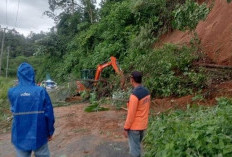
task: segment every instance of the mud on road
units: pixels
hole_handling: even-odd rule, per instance
[[[55,133],[53,139],[49,144],[51,156],[58,157],[127,157],[129,149],[128,146],[127,139],[123,137],[123,126],[126,116],[126,111],[121,111],[113,110],[100,112],[88,113],[84,112],[84,108],[89,104],[80,104],[76,105],[62,107],[58,107],[54,109],[56,119],[55,128],[56,128]],[[14,149],[10,141],[10,133],[0,135],[0,157],[15,157]]]

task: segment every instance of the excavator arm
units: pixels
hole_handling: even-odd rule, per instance
[[[120,85],[121,89],[124,89],[125,79],[123,72],[119,67],[117,63],[117,62],[116,58],[112,56],[111,58],[110,56],[110,61],[105,63],[101,64],[98,65],[96,71],[94,81],[92,81],[94,86],[96,86],[97,83],[100,77],[101,73],[105,67],[112,66],[116,73],[120,75],[121,79],[120,77]],[[89,90],[87,86],[80,81],[76,81],[77,88],[76,92],[79,93],[83,91]],[[90,81],[89,79],[88,81]]]
[[[110,62],[108,62],[101,64],[98,65],[97,68],[95,76],[95,80],[94,78],[95,81],[99,80],[101,73],[103,70],[105,68],[109,66],[112,66],[116,73],[120,75],[121,79],[120,81],[120,85],[122,89],[124,88],[125,80],[125,78],[123,72],[119,67],[117,63],[117,61],[115,57],[111,56],[110,58]]]

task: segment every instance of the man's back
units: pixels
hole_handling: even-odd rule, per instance
[[[148,90],[144,87],[142,85],[142,73],[138,71],[134,71],[133,73],[132,71],[130,78],[130,82],[131,84],[134,88],[131,95],[130,96],[128,104],[127,102],[127,107],[128,109],[126,121],[124,127],[124,133],[125,137],[128,137],[129,141],[130,152],[130,156],[137,157],[141,156],[141,145],[140,145],[144,135],[144,130],[148,129],[147,128],[148,122],[148,118],[150,103],[150,94]]]
[[[134,88],[130,97],[130,99],[128,105],[128,114],[126,122],[124,127],[126,128],[124,129],[137,130],[145,130],[147,127],[148,122],[148,118],[150,103],[150,94],[148,90],[145,87],[141,86],[137,86],[139,87]]]
[[[18,73],[19,85],[10,89],[8,93],[8,96],[11,103],[11,110],[14,117],[12,127],[12,143],[18,148],[22,150],[35,150],[47,143],[48,137],[53,135],[54,129],[53,125],[54,123],[54,118],[52,105],[49,97],[45,89],[36,85],[34,81],[34,72],[31,66],[27,63],[23,63],[18,69]]]
[[[147,128],[148,122],[148,117],[150,105],[150,94],[148,90],[144,87],[142,86],[138,86],[132,91],[132,95],[136,98],[138,99],[138,103],[137,110],[134,121],[131,127],[132,131],[134,127],[134,130],[145,130]]]

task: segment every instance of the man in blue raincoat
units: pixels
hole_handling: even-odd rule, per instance
[[[8,95],[11,105],[11,110],[13,115],[12,132],[12,142],[15,147],[17,157],[27,157],[31,156],[31,152],[34,151],[36,157],[42,156],[45,157],[49,157],[50,153],[48,147],[48,141],[51,140],[52,136],[54,132],[54,122],[55,122],[54,118],[53,107],[51,103],[50,98],[48,94],[44,88],[40,87],[35,84],[35,73],[31,65],[27,63],[22,63],[18,68],[17,77],[18,75],[19,84],[8,91]]]

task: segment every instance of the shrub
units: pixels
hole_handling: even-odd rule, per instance
[[[205,75],[200,71],[198,72],[191,69],[192,63],[198,57],[194,55],[195,48],[183,46],[184,47],[179,47],[175,45],[167,44],[163,48],[152,51],[148,51],[143,55],[135,57],[136,53],[132,54],[131,53],[131,57],[136,58],[132,64],[134,69],[138,69],[144,73],[144,83],[149,89],[153,95],[160,96],[168,96],[173,95],[180,96],[188,94],[191,94],[194,90],[199,88],[203,88],[205,84]]]
[[[106,111],[110,109],[108,108],[103,107],[99,106],[101,105],[97,100],[97,94],[95,92],[91,92],[93,93],[90,93],[90,100],[89,98],[90,102],[91,106],[90,104],[89,106],[85,107],[84,111],[87,112],[91,112]]]
[[[218,106],[213,107],[209,108],[191,108],[186,111],[174,111],[169,114],[162,114],[161,116],[155,117],[149,122],[149,127],[147,131],[147,134],[144,140],[145,148],[145,157],[159,157],[166,156],[166,157],[177,156],[228,156],[228,157],[232,155],[232,135],[231,131],[232,127],[231,120],[232,122],[232,99],[224,98],[220,98],[218,101]]]
[[[209,12],[209,9],[205,3],[201,5],[200,5],[192,0],[187,0],[184,5],[177,5],[175,10],[173,12],[173,16],[174,18],[173,23],[173,27],[180,30],[185,30],[189,29],[190,30],[194,30],[200,20],[204,20],[207,16]]]
[[[112,95],[113,105],[114,107],[115,105],[116,109],[121,109],[121,107],[126,107],[126,103],[128,102],[130,94],[131,94],[131,90],[126,91],[120,90],[116,90],[118,91],[114,91]]]
[[[8,128],[10,123],[9,122],[9,118],[11,114],[10,113],[10,106],[8,100],[7,95],[9,88],[13,86],[14,82],[12,78],[8,78],[8,79],[0,77],[0,88],[1,86],[0,91],[0,127],[1,125],[0,134],[1,132],[5,132],[5,131],[10,128]]]

